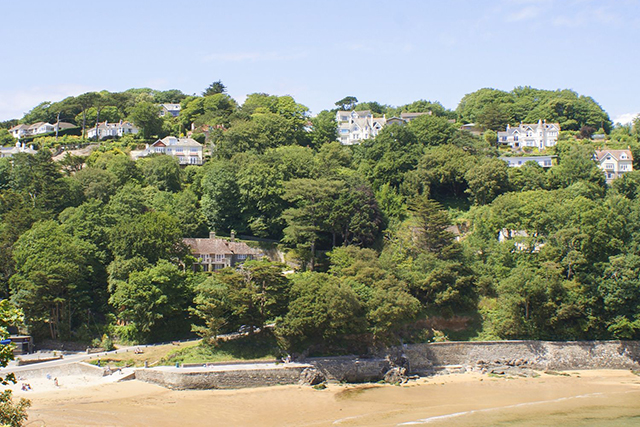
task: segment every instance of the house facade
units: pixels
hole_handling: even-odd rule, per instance
[[[116,123],[103,122],[87,130],[87,139],[92,139],[98,136],[98,139],[113,138],[121,138],[126,135],[134,135],[138,132],[138,128],[129,122],[123,122],[122,120]]]
[[[363,111],[338,111],[336,114],[336,120],[338,124],[338,137],[340,142],[344,145],[349,145],[358,144],[363,140],[374,138],[386,124],[386,117],[374,118],[370,110]]]
[[[28,146],[23,143],[18,142],[12,147],[0,147],[0,158],[8,157],[12,157],[14,155],[18,153],[35,154],[38,152],[32,148],[34,146]]]
[[[209,238],[187,238],[183,239],[184,243],[189,247],[196,260],[195,268],[201,271],[208,272],[214,272],[227,267],[234,267],[243,263],[249,260],[260,259],[266,255],[261,250],[253,248],[242,242],[236,242],[233,233],[230,240],[218,238],[211,232]]]
[[[178,103],[166,103],[164,104],[160,104],[160,114],[159,112],[160,117],[164,117],[166,115],[170,115],[176,118],[179,114],[181,109],[181,105]]]
[[[203,145],[191,138],[180,138],[171,136],[167,136],[146,147],[144,151],[131,153],[135,160],[141,157],[145,157],[152,154],[161,154],[170,155],[176,157],[181,165],[203,165]]]
[[[633,157],[630,150],[606,150],[596,150],[594,156],[599,168],[605,172],[606,180],[608,183],[622,176],[623,174],[633,170]]]
[[[20,139],[26,137],[54,132],[56,128],[63,129],[73,127],[75,126],[69,123],[61,122],[57,124],[52,124],[44,122],[38,122],[30,125],[28,124],[20,124],[13,127],[9,129],[10,134],[16,139]]]
[[[546,123],[546,121],[539,120],[537,124],[521,124],[516,127],[511,127],[508,124],[505,132],[498,132],[498,144],[508,145],[513,149],[523,147],[533,147],[542,150],[556,145],[560,131],[560,127],[559,123]]]
[[[382,129],[387,125],[396,124],[404,125],[409,122],[422,115],[429,115],[433,112],[405,113],[401,113],[400,117],[394,117],[387,119],[386,116],[380,117],[373,117],[371,110],[365,110],[361,111],[337,111],[336,116],[336,121],[338,124],[338,140],[344,145],[349,145],[358,144],[367,139],[375,138]]]
[[[504,156],[499,158],[508,163],[508,167],[520,167],[529,162],[535,162],[539,164],[542,168],[548,168],[553,166],[553,159],[558,156],[552,155],[554,156],[522,156],[512,157]]]

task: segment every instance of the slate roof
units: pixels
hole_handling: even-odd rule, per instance
[[[596,150],[595,153],[598,162],[602,162],[606,157],[609,154],[617,160],[621,160],[621,155],[626,153],[627,158],[622,160],[628,160],[632,161],[633,157],[630,150]]]
[[[217,238],[186,238],[182,241],[191,248],[192,253],[197,254],[239,255],[248,255],[261,256],[265,254],[261,251],[251,247],[243,242],[232,242],[225,239]]]

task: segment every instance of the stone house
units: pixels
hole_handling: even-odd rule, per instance
[[[230,240],[219,238],[212,232],[208,238],[187,238],[183,239],[184,243],[189,246],[193,255],[197,261],[193,267],[205,272],[213,272],[228,267],[233,267],[249,260],[260,259],[265,256],[264,252],[258,249],[253,248],[242,242],[236,242],[234,233],[231,234]]]

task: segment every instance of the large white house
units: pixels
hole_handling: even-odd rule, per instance
[[[349,145],[358,144],[363,140],[373,138],[378,135],[379,131],[386,125],[386,117],[374,118],[370,110],[363,111],[338,111],[336,114],[336,120],[338,124],[338,137],[340,142],[344,145]]]
[[[144,151],[131,152],[132,157],[136,160],[139,158],[148,156],[154,154],[161,154],[170,155],[176,157],[181,165],[202,165],[203,161],[203,145],[191,138],[181,138],[170,136],[158,140],[152,144],[147,146]]]
[[[97,133],[98,139],[113,138],[118,138],[128,134],[136,134],[139,132],[138,128],[128,121],[123,121],[112,123],[105,121],[91,128],[87,129],[86,136],[89,140],[95,138]]]
[[[604,149],[595,151],[595,159],[598,163],[598,167],[604,171],[606,176],[606,180],[608,183],[615,179],[620,177],[625,173],[633,170],[633,157],[630,150],[612,150]]]
[[[540,119],[537,124],[521,124],[516,127],[510,127],[508,124],[505,132],[498,132],[498,143],[508,145],[512,148],[527,147],[533,147],[542,150],[556,145],[560,131],[560,127],[559,123],[548,123]]]
[[[65,122],[61,122],[57,124],[52,124],[44,122],[38,122],[30,125],[28,124],[20,124],[12,127],[8,130],[14,138],[19,139],[25,137],[54,132],[57,126],[60,130],[68,128],[75,126]]]

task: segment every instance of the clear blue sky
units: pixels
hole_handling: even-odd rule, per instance
[[[333,107],[334,102],[350,94],[361,100],[399,105],[422,99],[441,102],[445,107],[454,109],[465,94],[487,86],[510,91],[515,86],[527,85],[544,89],[568,88],[593,97],[614,118],[640,112],[639,56],[640,26],[640,0],[480,0],[340,1],[144,0],[77,1],[5,0],[1,7],[0,121],[19,117],[41,101],[55,101],[92,90],[122,91],[132,87],[173,88],[198,95],[213,81],[222,80],[231,96],[242,102],[247,93],[289,94],[316,113]]]

